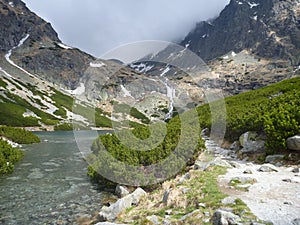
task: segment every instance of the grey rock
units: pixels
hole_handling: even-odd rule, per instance
[[[241,220],[240,217],[230,212],[223,211],[221,210],[217,210],[214,214],[212,218],[212,224],[215,225],[237,225],[240,221]]]
[[[221,201],[222,203],[222,204],[226,205],[235,204],[235,202],[237,198],[235,197],[230,197],[232,196],[225,198]]]
[[[240,150],[241,146],[239,141],[235,141],[230,147],[230,150],[236,151]]]
[[[291,171],[294,173],[299,173],[300,171],[300,169],[299,168],[295,168]]]
[[[247,169],[242,173],[247,174],[253,174],[253,171],[251,169]]]
[[[300,225],[300,218],[296,218],[298,219],[294,219],[292,222],[292,225]]]
[[[202,171],[206,169],[208,164],[209,163],[205,162],[197,160],[194,165],[194,170],[201,170]]]
[[[270,155],[266,157],[265,162],[267,163],[271,163],[277,160],[280,160],[284,158],[286,156],[282,155]]]
[[[152,216],[147,216],[146,219],[152,223],[156,225],[160,224],[159,219],[156,215],[150,215]]]
[[[242,147],[243,147],[241,151],[243,153],[253,154],[254,153],[261,153],[265,152],[265,142],[262,140],[257,140],[258,134],[254,132],[247,132],[240,136],[239,141]]]
[[[127,189],[127,188],[118,184],[116,188],[115,193],[117,196],[121,198],[124,197],[130,193]]]
[[[114,221],[116,218],[118,214],[119,214],[126,209],[134,205],[137,205],[141,199],[143,197],[147,195],[147,194],[143,189],[139,188],[132,193],[120,199],[115,203],[109,206],[110,207],[104,206],[103,206],[98,216],[100,221]]]
[[[189,218],[191,217],[195,217],[195,214],[202,212],[200,210],[196,210],[192,212],[188,214],[187,214],[180,218],[180,221],[184,221]]]
[[[208,136],[210,132],[211,131],[207,128],[203,129],[201,132],[201,136]]]
[[[181,184],[185,181],[190,179],[191,178],[190,173],[186,173],[185,175],[180,178],[177,184]]]
[[[295,136],[294,136],[287,139],[287,145],[288,149],[293,150],[295,150],[300,151],[300,134]]]
[[[163,203],[167,203],[168,201],[169,195],[172,190],[173,189],[170,189],[166,191],[165,190],[162,201]]]
[[[233,168],[232,167],[227,161],[222,159],[219,157],[216,158],[212,161],[209,163],[208,167],[211,166],[220,166],[229,168]]]
[[[182,191],[183,195],[184,194],[188,193],[191,189],[192,188],[183,188]]]
[[[246,184],[250,184],[255,183],[258,181],[254,178],[250,177],[235,177],[231,179],[230,183]]]
[[[279,172],[278,168],[273,165],[269,164],[266,164],[262,166],[257,170],[260,172]]]
[[[166,219],[164,219],[162,224],[165,225],[170,225],[172,223],[168,220]]]

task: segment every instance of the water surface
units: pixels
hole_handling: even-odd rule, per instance
[[[75,224],[76,219],[82,217],[88,217],[100,209],[102,199],[109,196],[107,192],[99,191],[97,187],[91,183],[86,173],[87,164],[83,159],[75,141],[73,132],[39,132],[35,133],[41,138],[42,143],[23,146],[25,156],[20,162],[16,164],[14,173],[5,176],[0,178],[0,224],[23,224],[27,225],[32,224]],[[81,139],[85,141],[88,148],[95,137],[88,132],[82,131],[81,135]]]

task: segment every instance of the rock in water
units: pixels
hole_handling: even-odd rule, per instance
[[[300,151],[300,135],[295,135],[297,136],[294,136],[290,138],[287,139],[287,145],[288,149],[293,150],[295,150]]]
[[[121,212],[128,208],[129,208],[134,205],[137,205],[141,199],[143,197],[147,194],[143,189],[139,188],[132,193],[120,199],[115,203],[109,206],[110,207],[104,206],[103,206],[98,216],[100,221],[114,221]]]
[[[215,225],[234,225],[239,223],[240,219],[240,217],[230,212],[223,211],[221,210],[217,210],[214,214],[212,218],[212,224]]]

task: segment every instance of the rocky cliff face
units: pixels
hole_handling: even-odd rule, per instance
[[[205,60],[211,60],[221,56],[231,51],[238,52],[246,49],[258,56],[273,59],[281,59],[288,60],[293,65],[300,65],[300,38],[299,0],[287,0],[283,1],[279,0],[231,0],[230,2],[217,18],[209,22],[202,22],[198,23],[194,30],[190,32],[181,44],[188,47],[195,52]]]
[[[36,74],[40,77],[52,82],[61,83],[70,88],[74,88],[78,83],[84,72],[88,66],[90,61],[94,59],[93,57],[77,49],[71,48],[62,44],[57,34],[50,24],[45,21],[29,10],[23,2],[19,0],[15,0],[11,1],[7,0],[0,0],[0,25],[1,29],[0,38],[0,54],[8,56],[13,62],[32,74]],[[10,55],[6,54],[10,51]]]

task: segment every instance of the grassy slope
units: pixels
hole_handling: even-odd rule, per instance
[[[227,121],[226,138],[232,141],[237,140],[242,133],[249,131],[256,131],[266,137],[266,145],[269,154],[286,149],[286,140],[287,138],[300,133],[300,77],[288,80],[270,86],[231,97],[225,99],[227,114]],[[200,123],[202,127],[210,127],[212,123],[210,115],[209,105],[205,105],[198,108]],[[218,105],[221,102],[216,102],[215,105],[220,114],[223,113]]]

